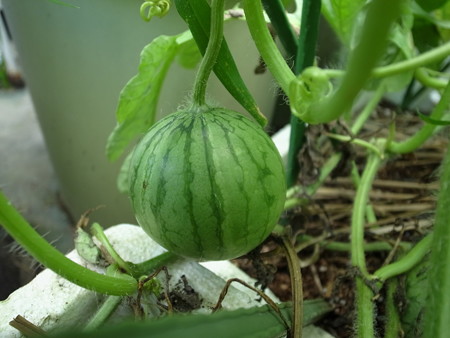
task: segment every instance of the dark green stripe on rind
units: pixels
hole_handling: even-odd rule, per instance
[[[237,170],[240,175],[232,175],[235,179],[234,185],[239,191],[242,198],[239,201],[235,200],[230,201],[235,207],[239,207],[244,214],[238,221],[233,223],[225,230],[233,235],[238,234],[240,240],[244,242],[242,246],[247,247],[249,246],[248,239],[250,235],[249,227],[241,225],[250,224],[250,211],[249,213],[250,196],[251,192],[244,189],[245,173],[245,169],[236,153],[236,140],[235,129],[223,120],[224,118],[219,115],[214,117],[213,122],[217,129],[221,129],[224,133],[223,139],[226,141],[227,148],[230,149],[230,154],[232,158],[232,167],[225,170]],[[231,238],[232,243],[238,240]],[[231,183],[229,182],[224,182],[225,186]],[[218,155],[220,157],[220,151]]]
[[[222,189],[216,179],[217,172],[214,154],[215,150],[212,146],[210,140],[211,136],[209,131],[211,124],[207,121],[209,116],[203,113],[200,118],[201,124],[201,139],[203,142],[205,161],[208,165],[206,166],[207,172],[207,176],[204,178],[208,180],[211,189],[209,197],[209,204],[213,215],[215,219],[215,224],[211,224],[214,228],[214,232],[217,242],[217,246],[216,250],[218,255],[222,256],[224,251],[223,232],[223,226],[225,219],[225,211],[223,208],[222,202],[224,197],[222,193]]]
[[[258,228],[248,228],[248,232],[253,234],[253,236],[260,234],[259,242],[264,240],[277,220],[284,203],[284,199],[279,197],[284,194],[285,189],[284,185],[279,184],[280,173],[284,171],[280,156],[271,139],[259,128],[254,129],[254,123],[240,114],[235,117],[240,120],[240,128],[236,128],[232,135],[233,138],[238,139],[241,149],[245,151],[240,158],[241,165],[248,168],[252,168],[252,172],[246,176],[246,180],[251,178],[255,179],[255,189],[263,190],[261,198],[266,202],[264,207],[255,208],[250,205],[249,208],[255,212],[250,217],[259,219],[260,223],[253,223]],[[259,229],[266,223],[268,230],[264,232]],[[278,173],[278,179],[273,180],[274,173]],[[278,199],[278,204],[274,209],[273,205]],[[253,199],[253,202],[261,203],[261,200],[257,200]],[[222,118],[226,120],[221,114],[218,119]],[[254,195],[255,190],[249,192]],[[275,185],[269,182],[275,181]],[[269,164],[272,168],[268,168]],[[272,210],[276,210],[275,214]],[[275,165],[275,170],[272,169]],[[235,139],[234,143],[237,143]],[[266,186],[270,184],[270,187]]]
[[[187,229],[187,231],[191,231],[193,235],[193,243],[189,247],[189,254],[193,254],[197,256],[204,256],[204,249],[200,232],[201,230],[195,215],[195,192],[192,183],[196,175],[201,174],[197,169],[191,158],[193,152],[198,150],[194,148],[198,145],[192,143],[195,138],[192,137],[193,128],[199,124],[198,117],[192,118],[188,131],[186,130],[184,149],[184,175],[182,176],[183,192],[185,194],[188,204],[186,211],[188,215],[191,226],[191,229]],[[192,252],[194,248],[195,252]]]

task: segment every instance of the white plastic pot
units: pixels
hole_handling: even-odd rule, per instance
[[[105,155],[105,142],[115,123],[115,111],[120,91],[129,79],[137,73],[140,50],[159,34],[173,35],[188,29],[173,7],[164,19],[154,18],[148,24],[139,17],[139,10],[142,0],[66,0],[69,4],[77,5],[78,9],[55,4],[47,0],[3,0],[3,6],[13,39],[17,47],[24,74],[59,182],[63,201],[75,220],[88,209],[104,205],[90,217],[105,226],[125,222],[135,222],[127,197],[119,193],[116,187],[116,180],[121,163],[109,163]],[[270,74],[255,75],[254,71],[259,59],[244,22],[234,21],[226,23],[225,33],[242,75],[263,111],[269,114],[274,104],[275,90]],[[160,117],[174,111],[190,91],[195,74],[195,70],[186,70],[175,64],[170,70],[163,88],[158,109]],[[214,100],[231,109],[241,109],[216,79],[212,79],[208,92]]]

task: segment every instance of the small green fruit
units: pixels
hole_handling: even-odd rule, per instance
[[[130,196],[138,223],[154,240],[167,249],[182,256],[203,260],[219,260],[235,258],[248,252],[264,241],[274,228],[284,207],[286,189],[283,165],[279,154],[272,141],[260,127],[241,114],[220,108],[200,108],[176,112],[155,124],[136,147],[131,161],[130,180]]]

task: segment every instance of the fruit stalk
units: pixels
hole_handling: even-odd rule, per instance
[[[224,0],[212,0],[211,4],[212,6],[210,34],[210,38],[203,58],[200,65],[194,84],[193,104],[200,107],[206,105],[206,91],[207,81],[211,73],[218,56],[223,37],[223,22],[224,18],[223,14],[224,8]]]

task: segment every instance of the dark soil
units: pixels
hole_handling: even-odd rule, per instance
[[[438,188],[438,170],[448,142],[446,134],[435,137],[415,153],[388,158],[376,178],[371,195],[371,204],[375,212],[377,221],[375,224],[367,224],[366,242],[388,242],[395,248],[389,251],[366,252],[368,272],[374,271],[395,257],[396,242],[400,240],[413,243],[419,240],[432,227],[435,204],[435,194]],[[331,126],[310,128],[307,149],[299,158],[302,170],[299,176],[299,183],[306,185],[315,181],[319,169],[329,156],[336,151],[341,151],[344,155],[341,162],[323,186],[312,196],[306,196],[310,203],[289,212],[290,226],[297,235],[307,235],[313,238],[325,235],[327,241],[349,242],[351,211],[355,189],[350,176],[351,160],[355,161],[361,174],[365,164],[365,152],[359,147],[327,141],[323,142],[323,133],[331,129],[335,133],[346,135],[346,127],[338,124]],[[302,270],[304,299],[325,298],[334,309],[317,324],[336,337],[352,337],[353,333],[355,277],[357,273],[351,266],[350,251],[327,250],[323,245],[310,244],[298,253],[304,266]],[[255,278],[261,278],[261,265],[268,264],[271,268],[267,270],[262,280],[269,280],[268,287],[283,301],[291,300],[291,289],[289,273],[284,257],[264,258],[255,265],[248,258],[235,261],[238,265]],[[376,117],[363,132],[367,139],[383,136],[392,120],[390,110],[380,108]],[[405,114],[397,118],[396,125],[400,138],[405,138],[415,133],[423,122],[411,114]],[[377,302],[377,313],[379,319],[383,317],[383,290],[381,290]],[[263,250],[268,251],[274,248],[274,244],[269,242]]]

